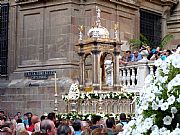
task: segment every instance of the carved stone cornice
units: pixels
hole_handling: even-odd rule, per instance
[[[145,0],[147,1],[158,4],[164,5],[171,6],[178,3],[179,0]],[[144,0],[137,0],[142,2]]]
[[[38,2],[41,0],[16,0],[14,1],[18,4],[26,4]]]
[[[161,2],[166,3],[172,3],[177,4],[179,0],[161,0]]]
[[[136,4],[138,0],[116,0],[114,1],[120,2],[124,2],[132,4]]]

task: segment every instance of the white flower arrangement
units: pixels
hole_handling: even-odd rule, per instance
[[[75,99],[80,100],[86,100],[95,99],[99,100],[108,99],[116,99],[114,100],[123,99],[129,99],[133,100],[135,96],[135,94],[134,93],[118,92],[101,93],[96,92],[92,93],[84,93],[82,92],[77,94],[80,94],[75,96],[78,97]],[[73,99],[71,98],[69,98],[69,94],[64,94],[66,95],[62,95],[62,99],[66,101]],[[71,97],[73,96],[73,93],[71,93]]]
[[[92,120],[92,117],[98,115],[99,117],[100,115],[102,119],[106,119],[110,117],[112,117],[116,119],[116,120],[120,120],[119,119],[120,114],[116,114],[112,113],[108,114],[103,113],[91,114],[85,114],[71,113],[60,113],[56,116],[59,118],[67,120],[67,119],[72,120],[80,119],[81,120]],[[129,118],[131,117],[135,114],[126,114],[127,119],[131,119]]]
[[[180,94],[179,96],[180,88],[180,54],[177,53],[172,55],[168,57],[166,61],[161,61],[163,60],[159,59],[155,61],[155,65],[157,68],[155,75],[156,76],[148,75],[145,81],[145,85],[140,94],[140,95],[137,107],[135,120],[131,121],[125,126],[124,127],[124,132],[119,134],[128,135],[167,135],[165,134],[174,135],[180,135],[180,130],[179,126],[180,118]]]
[[[77,100],[79,97],[79,91],[78,84],[74,83],[70,86],[69,93],[69,94],[63,97],[62,95],[63,98],[67,98],[73,100]]]
[[[145,85],[143,89],[141,90],[137,106],[135,119],[129,122],[130,123],[124,126],[124,131],[118,134],[129,135],[180,135],[180,129],[179,125],[180,121],[180,94],[179,96],[180,90],[180,54],[176,53],[170,56],[164,61],[163,62],[160,58],[156,61],[155,62],[155,66],[157,67],[155,75],[148,75],[148,76],[145,81]]]

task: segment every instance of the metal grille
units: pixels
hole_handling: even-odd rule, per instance
[[[144,35],[150,42],[150,46],[152,47],[156,47],[160,44],[161,40],[161,18],[160,14],[153,13],[146,11],[142,11],[141,9],[140,14],[140,33]]]
[[[7,3],[5,4],[0,4],[0,77],[7,77],[7,68],[8,52],[8,27],[9,11],[9,4]]]

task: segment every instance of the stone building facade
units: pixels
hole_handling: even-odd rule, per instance
[[[159,21],[160,25],[159,29],[153,30],[150,27],[149,31],[155,32],[159,31],[159,39],[169,33],[175,34],[175,39],[172,43],[172,45],[176,45],[180,41],[179,36],[179,12],[178,0],[10,0],[8,1],[4,0],[0,4],[9,3],[8,41],[7,60],[6,69],[7,67],[7,73],[4,77],[1,72],[0,85],[0,108],[8,112],[14,113],[18,111],[24,112],[31,111],[38,114],[42,114],[44,112],[51,112],[54,108],[54,75],[48,72],[48,71],[57,72],[57,87],[59,98],[58,110],[63,113],[66,107],[61,98],[62,94],[68,91],[71,83],[79,81],[79,57],[75,51],[74,45],[78,42],[79,34],[78,25],[84,25],[83,35],[84,34],[83,38],[87,37],[86,33],[93,26],[96,19],[96,5],[101,9],[101,22],[109,31],[111,37],[113,37],[114,31],[114,26],[117,22],[119,26],[119,39],[127,41],[133,38],[138,38],[143,28],[144,29],[148,29],[151,25],[145,25],[145,28],[141,27],[142,13],[146,13],[160,17]],[[33,79],[34,74],[38,74],[38,77],[45,74],[46,79],[39,78]],[[27,72],[32,75],[27,76]],[[156,18],[148,18],[152,20]],[[169,46],[171,49],[173,46]]]

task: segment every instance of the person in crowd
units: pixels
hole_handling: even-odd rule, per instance
[[[92,131],[92,135],[108,135],[108,130],[105,128],[97,128]]]
[[[121,113],[120,116],[120,123],[117,123],[123,126],[127,124],[128,122],[126,116],[126,114],[125,113]]]
[[[137,51],[134,51],[134,55],[133,53],[131,61],[135,62],[141,60],[142,59],[142,55]]]
[[[35,122],[34,128],[34,132],[40,132],[40,122],[39,120],[36,124]]]
[[[4,115],[4,111],[2,110],[0,110],[0,116],[3,116]]]
[[[76,120],[72,123],[74,124],[72,125],[74,129],[75,135],[81,135],[81,121],[80,120]]]
[[[30,128],[27,128],[27,131],[34,132],[35,130],[35,124],[39,122],[39,119],[37,115],[33,115],[31,119],[31,124],[32,122],[31,126],[28,127]]]
[[[5,115],[1,115],[0,118],[0,130],[4,125],[6,120],[6,116]]]
[[[31,112],[27,112],[28,120],[28,121],[30,127],[32,123],[31,124],[31,119],[33,114]]]
[[[60,123],[61,124],[67,124],[71,130],[72,135],[76,134],[75,133],[74,129],[72,125],[73,125],[73,121],[71,120],[67,120],[66,122],[63,118]]]
[[[115,121],[114,117],[111,117],[106,120],[106,124],[108,131],[108,135],[115,135],[119,133],[115,133],[113,130],[115,129]]]
[[[87,121],[81,121],[81,132],[82,130],[81,135],[90,135],[91,131],[90,127]]]
[[[22,119],[21,112],[17,112],[17,115],[18,119]]]
[[[64,124],[60,125],[59,126],[57,129],[57,135],[72,135],[71,132],[71,130],[69,126]]]
[[[5,121],[3,125],[1,126],[1,130],[2,132],[6,132],[7,134],[14,135],[16,134],[15,127],[15,125],[10,121]]]
[[[23,131],[22,131],[18,134],[21,135],[29,135],[29,133],[25,130]]]
[[[19,119],[17,113],[14,117],[15,121],[17,121]]]
[[[56,116],[54,112],[52,112],[48,114],[47,119],[52,120],[56,126]]]
[[[22,121],[24,124],[26,129],[29,128],[29,125],[27,113],[25,113]]]
[[[89,128],[92,130],[97,129],[95,128],[100,128],[102,123],[101,118],[101,116],[97,115],[96,115],[92,117],[92,123],[93,125]]]
[[[44,120],[47,119],[47,116],[43,115],[40,117],[41,122],[42,121]]]
[[[5,127],[9,128],[8,131],[9,132],[13,135],[17,134],[16,133],[16,125],[11,121],[5,121],[4,126]]]
[[[16,135],[17,135],[21,134],[19,133],[25,130],[25,127],[23,121],[22,123],[22,119],[18,118],[20,119],[17,119],[16,123],[17,121],[16,128]]]
[[[42,133],[48,135],[56,135],[56,129],[55,125],[53,121],[49,119],[47,119],[43,120],[40,124],[40,128]]]
[[[114,133],[118,133],[123,131],[123,126],[121,124],[117,124],[115,127],[114,131],[113,129]]]

